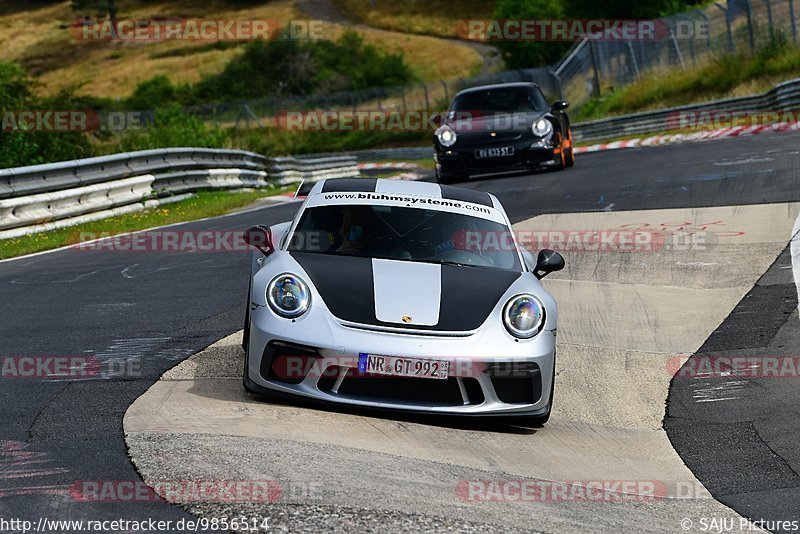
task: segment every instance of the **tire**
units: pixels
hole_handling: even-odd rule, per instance
[[[254,389],[250,386],[249,375],[249,345],[250,323],[250,306],[251,304],[250,299],[252,287],[252,278],[249,285],[247,297],[245,320],[243,332],[242,348],[244,349],[243,382],[244,389],[249,392],[254,393]]]
[[[573,167],[575,163],[574,148],[572,142],[572,136],[571,129],[568,133],[569,145],[569,149],[568,154],[565,159],[565,167]]]
[[[249,345],[250,321],[250,309],[251,303],[250,299],[252,290],[252,280],[251,278],[248,290],[245,311],[246,309],[243,331],[242,347],[246,353]]]
[[[562,149],[560,152],[560,158],[561,159],[557,160],[556,164],[553,168],[554,170],[559,171],[563,171],[566,167],[567,166],[565,152],[562,145]]]

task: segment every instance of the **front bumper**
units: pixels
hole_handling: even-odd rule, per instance
[[[369,330],[354,325],[344,326],[323,309],[313,309],[295,322],[276,317],[268,308],[260,307],[252,311],[248,357],[248,385],[256,391],[351,406],[438,414],[513,417],[542,415],[548,413],[554,365],[555,337],[554,332],[545,330],[531,340],[515,341],[510,337],[498,339],[495,329],[485,329],[459,336],[420,335]],[[449,379],[386,377],[359,373],[357,368],[359,353],[451,361]]]
[[[447,177],[465,177],[520,172],[530,171],[557,164],[561,157],[559,146],[551,146],[546,142],[500,143],[496,146],[514,146],[514,155],[488,158],[475,158],[475,150],[486,146],[456,146],[446,149],[437,145],[434,156],[436,168],[440,175]]]

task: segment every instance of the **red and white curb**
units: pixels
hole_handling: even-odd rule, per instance
[[[378,163],[360,163],[357,165],[359,170],[403,170],[410,171],[397,174],[388,177],[386,179],[414,181],[422,179],[423,176],[415,171],[419,170],[419,166],[410,162],[382,162]]]
[[[397,169],[402,170],[415,170],[418,168],[415,164],[408,162],[382,162],[378,163],[358,163],[358,170],[382,170],[384,169],[393,170]]]
[[[713,130],[708,130],[691,133],[681,133],[665,135],[659,135],[601,144],[578,147],[574,149],[576,154],[643,146],[650,146],[681,143],[686,142],[695,142],[714,139],[748,136],[766,132],[775,132],[798,131],[800,127],[800,122],[788,122],[771,125],[739,126]]]

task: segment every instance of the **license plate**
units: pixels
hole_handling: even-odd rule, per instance
[[[494,157],[498,157],[511,156],[514,154],[514,147],[499,147],[497,148],[493,148],[477,149],[475,152],[475,157],[478,159]]]
[[[360,352],[358,367],[359,373],[374,374],[386,376],[411,377],[437,379],[448,379],[450,361],[445,361],[411,358],[368,354]]]

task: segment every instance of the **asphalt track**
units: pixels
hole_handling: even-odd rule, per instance
[[[101,360],[123,356],[141,362],[141,375],[120,379],[71,381],[0,379],[2,457],[0,511],[4,517],[80,519],[152,518],[175,519],[187,516],[183,509],[163,503],[76,502],[67,495],[77,480],[129,480],[139,478],[127,456],[121,421],[128,407],[167,370],[186,357],[241,328],[243,299],[246,289],[246,255],[231,253],[137,253],[66,250],[1,263],[0,356],[92,355]],[[482,181],[467,186],[496,193],[516,223],[540,214],[766,204],[800,201],[800,163],[796,135],[786,134],[586,154],[571,171]],[[757,384],[738,402],[692,404],[674,383],[666,429],[678,453],[714,496],[749,518],[797,519],[798,447],[792,445],[797,429],[797,383],[789,380]],[[756,309],[768,317],[726,328],[728,321],[740,315],[735,311],[711,339],[741,338],[741,332],[766,332],[767,338],[743,348],[740,342],[717,342],[713,350],[771,349],[773,341],[790,353],[797,347],[796,314],[774,315],[796,305],[796,293],[784,276],[780,283],[762,284]],[[270,224],[289,219],[297,207],[290,204],[178,226],[183,230],[238,230],[254,223]],[[775,280],[769,273],[761,280]],[[752,260],[742,254],[743,264]]]

